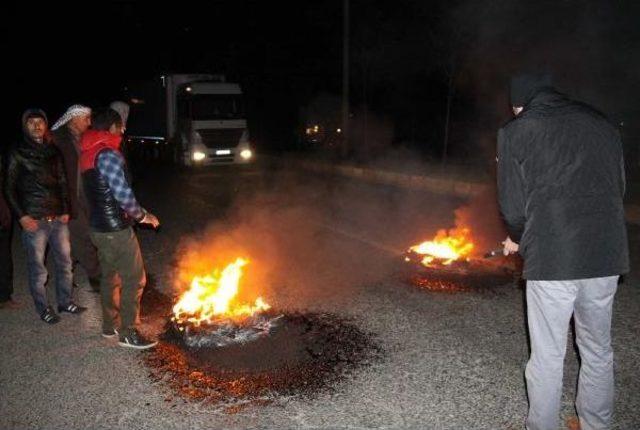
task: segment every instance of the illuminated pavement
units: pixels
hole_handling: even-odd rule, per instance
[[[16,239],[16,298],[24,304],[17,310],[0,310],[0,428],[182,429],[187,428],[333,428],[522,429],[527,404],[522,373],[528,354],[523,307],[523,290],[509,286],[489,292],[441,294],[410,287],[398,275],[398,252],[417,241],[432,236],[438,228],[450,227],[458,201],[379,186],[363,185],[347,181],[327,182],[311,175],[286,172],[264,174],[259,168],[236,172],[226,169],[178,175],[171,180],[165,171],[150,172],[139,179],[139,197],[144,206],[157,214],[163,223],[162,232],[139,231],[148,270],[159,289],[167,290],[179,239],[190,234],[201,237],[206,226],[214,221],[217,237],[226,235],[247,245],[256,266],[268,262],[273,281],[264,287],[268,301],[281,309],[326,312],[352,318],[361,330],[376,334],[375,340],[385,349],[384,357],[358,369],[327,391],[273,396],[269,405],[232,409],[227,405],[183,401],[165,382],[153,382],[140,353],[125,350],[100,337],[98,297],[81,288],[77,300],[90,309],[80,317],[64,315],[61,324],[48,327],[36,317],[27,291],[23,252]],[[635,272],[620,287],[614,308],[614,339],[617,393],[615,429],[626,430],[640,427],[640,396],[638,389],[640,282],[637,269],[640,261],[640,229],[630,229]],[[562,416],[572,415],[578,362],[572,348],[568,345]],[[159,330],[158,325],[146,320],[146,329]],[[84,286],[82,274],[77,281]]]

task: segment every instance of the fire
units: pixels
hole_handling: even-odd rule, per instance
[[[458,228],[447,231],[443,229],[439,230],[435,237],[432,241],[427,241],[411,247],[409,251],[422,256],[421,264],[428,266],[437,260],[441,265],[448,265],[455,261],[470,255],[474,248],[474,244],[470,239],[470,228]]]
[[[234,262],[226,266],[222,271],[215,269],[209,274],[202,276],[194,276],[191,282],[190,287],[180,298],[173,308],[174,320],[179,324],[190,323],[197,326],[203,323],[209,323],[222,319],[236,319],[251,316],[258,312],[267,310],[271,307],[259,296],[253,304],[243,303],[238,303],[236,297],[239,291],[239,286],[243,273],[243,269],[249,262],[242,258],[237,258]]]

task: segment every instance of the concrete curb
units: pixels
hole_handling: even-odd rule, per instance
[[[298,167],[306,170],[324,173],[336,174],[369,182],[395,186],[416,190],[422,190],[437,194],[467,198],[479,195],[491,187],[488,183],[459,180],[453,178],[434,175],[425,175],[409,174],[365,167],[353,166],[342,164],[331,164],[327,162],[312,161],[298,158],[287,159]],[[640,225],[640,205],[628,203],[625,207],[625,215],[628,223]]]

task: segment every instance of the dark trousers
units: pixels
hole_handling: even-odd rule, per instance
[[[83,211],[79,209],[77,218],[71,220],[69,225],[71,244],[71,251],[74,262],[78,262],[80,266],[84,269],[88,277],[92,287],[97,287],[100,279],[100,266],[96,248],[92,242],[90,236],[90,228],[88,220]]]
[[[12,225],[7,229],[0,227],[0,302],[4,302],[8,301],[13,293],[13,263],[11,247],[12,245]]]
[[[139,318],[140,303],[146,280],[142,256],[137,238],[131,227],[117,232],[102,233],[96,232],[91,232],[91,240],[97,248],[102,272],[100,289],[102,302],[103,318],[103,331],[109,332],[116,328],[123,334],[135,327]]]

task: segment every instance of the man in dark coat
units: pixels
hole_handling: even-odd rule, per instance
[[[92,291],[98,291],[100,284],[100,268],[96,249],[93,245],[89,236],[88,205],[82,189],[80,176],[78,170],[78,159],[80,151],[79,143],[82,135],[89,127],[91,123],[91,109],[81,105],[72,105],[52,127],[52,135],[54,144],[60,149],[64,159],[70,205],[70,220],[69,225],[72,256],[86,272]]]
[[[38,109],[29,109],[23,115],[22,121],[24,132],[24,139],[9,152],[5,182],[5,192],[10,208],[22,227],[22,237],[27,256],[28,282],[37,312],[45,323],[53,324],[59,322],[59,317],[48,303],[45,287],[47,276],[45,257],[47,246],[51,248],[56,269],[55,282],[58,311],[79,314],[86,309],[73,303],[71,295],[72,276],[68,225],[69,217],[69,206],[64,165],[60,152],[49,140],[47,132],[47,121],[45,113]]]
[[[529,430],[558,429],[563,367],[569,323],[573,314],[581,361],[576,407],[583,430],[609,428],[612,420],[614,387],[613,382],[613,354],[610,335],[612,304],[620,275],[629,271],[628,246],[624,216],[623,197],[625,186],[623,151],[619,133],[599,112],[584,104],[573,101],[553,89],[548,74],[529,74],[512,78],[511,103],[516,117],[498,132],[498,187],[500,208],[510,236],[505,240],[505,254],[519,252],[524,261],[523,276],[527,281],[527,309],[531,348],[531,355],[526,370],[529,411],[526,424]]]

